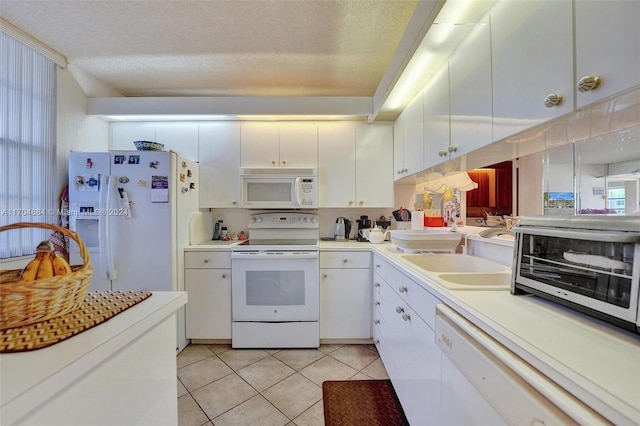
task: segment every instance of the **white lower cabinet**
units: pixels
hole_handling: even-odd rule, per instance
[[[336,339],[347,339],[351,340],[370,339],[372,334],[371,323],[371,283],[370,252],[327,252],[321,251],[320,256],[320,338],[325,340]]]
[[[215,340],[231,340],[231,268],[230,252],[217,252],[199,251],[197,252],[185,252],[185,290],[188,294],[188,302],[186,306],[186,339]]]
[[[439,302],[436,298],[400,272],[390,266],[386,281],[376,272],[373,279],[374,291],[373,303],[374,341],[410,424],[414,426],[421,425],[440,424],[440,382],[441,352],[436,343],[433,328],[417,312],[430,319],[435,316],[435,305]],[[400,288],[407,288],[409,293],[418,293],[410,305],[396,290]]]

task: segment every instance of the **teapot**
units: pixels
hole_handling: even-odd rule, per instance
[[[367,239],[374,244],[382,243],[387,237],[389,231],[385,231],[383,232],[380,228],[376,227],[371,229],[364,229],[360,230],[362,236]]]

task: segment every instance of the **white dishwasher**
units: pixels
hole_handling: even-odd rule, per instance
[[[562,389],[516,355],[503,346],[448,306],[439,303],[436,312],[436,340],[442,351],[441,398],[441,425],[497,425],[501,424],[536,425],[609,424],[606,420]]]

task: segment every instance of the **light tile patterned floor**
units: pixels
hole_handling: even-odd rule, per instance
[[[189,345],[177,356],[178,378],[178,409],[180,426],[249,426],[288,425],[307,426],[324,425],[321,384],[326,380],[352,380],[387,379],[388,376],[374,345],[323,345],[316,349],[289,349],[275,350],[233,349],[228,345]]]

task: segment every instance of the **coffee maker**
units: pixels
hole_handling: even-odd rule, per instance
[[[365,215],[363,215],[357,220],[358,226],[358,230],[356,234],[356,240],[359,241],[368,241],[362,234],[361,230],[366,229],[371,229],[372,227],[372,220],[367,217],[369,216]]]

